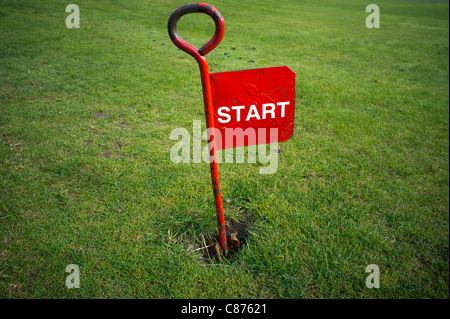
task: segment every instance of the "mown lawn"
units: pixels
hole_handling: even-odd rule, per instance
[[[208,164],[174,164],[170,159],[170,132],[178,126],[192,130],[193,120],[205,121],[199,74],[195,60],[172,44],[165,29],[170,15],[183,1],[75,1],[81,12],[81,28],[72,30],[65,27],[67,1],[0,0],[0,298],[449,298],[449,3],[379,1],[381,29],[367,29],[365,6],[372,2],[347,0],[335,1],[210,1],[223,14],[227,29],[222,43],[207,56],[212,72],[285,65],[296,71],[296,103],[295,132],[290,140],[280,144],[278,171],[272,175],[259,175],[259,163],[219,164],[226,218],[252,218],[246,244],[233,259],[210,263],[202,261],[201,239],[216,233],[215,211]],[[179,20],[179,33],[185,40],[200,46],[213,34],[213,22],[207,15],[191,14]],[[366,289],[366,265],[377,264],[380,270],[380,288]],[[68,289],[65,284],[68,264],[80,266],[80,289]]]

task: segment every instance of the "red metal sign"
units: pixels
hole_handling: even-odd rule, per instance
[[[247,70],[215,73],[210,73],[214,110],[215,128],[220,129],[222,141],[217,141],[217,150],[235,147],[286,141],[292,136],[294,126],[295,104],[295,73],[288,66],[282,66]],[[272,129],[277,128],[277,135]]]
[[[228,248],[226,231],[216,152],[221,149],[239,146],[261,144],[287,140],[293,134],[295,98],[295,73],[286,66],[248,70],[217,73],[210,73],[205,55],[213,50],[223,39],[225,28],[224,19],[218,10],[209,4],[201,3],[193,3],[184,5],[176,9],[171,15],[168,22],[168,32],[171,39],[178,48],[189,54],[198,62],[202,84],[206,124],[208,128],[217,129],[208,138],[208,145],[211,156],[210,169],[217,217],[220,246],[224,253],[228,254]],[[177,22],[183,15],[197,12],[207,14],[214,20],[216,29],[214,35],[205,45],[198,49],[180,38],[177,32]],[[217,132],[221,133],[222,138],[217,138]],[[272,134],[272,130],[277,130],[278,134]]]

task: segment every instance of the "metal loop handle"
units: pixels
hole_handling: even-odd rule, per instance
[[[195,58],[199,55],[204,56],[211,51],[222,41],[225,30],[225,25],[223,17],[217,9],[210,5],[205,3],[193,3],[184,5],[176,9],[171,15],[168,22],[168,32],[171,39],[176,46],[187,53],[191,55]],[[190,13],[195,13],[198,12],[207,14],[212,17],[215,23],[215,32],[212,38],[204,45],[199,49],[181,39],[178,34],[176,26],[179,19],[184,15]]]

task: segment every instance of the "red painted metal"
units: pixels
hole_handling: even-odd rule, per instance
[[[238,71],[223,72],[210,74],[213,94],[215,127],[220,130],[222,139],[217,145],[218,150],[235,147],[286,141],[292,136],[294,128],[295,102],[295,73],[288,66],[281,66]],[[255,133],[254,138],[248,138],[248,127]],[[271,134],[270,130],[276,128],[278,134]]]
[[[203,93],[204,105],[207,128],[215,128],[214,110],[209,68],[205,56],[219,44],[223,38],[225,30],[225,24],[223,18],[217,9],[210,5],[203,3],[194,3],[181,6],[175,10],[169,18],[168,27],[169,35],[175,45],[182,50],[194,57],[198,63],[200,70]],[[216,28],[214,35],[204,46],[199,49],[181,39],[178,35],[176,29],[176,23],[183,15],[196,12],[204,13],[210,15],[214,20]],[[208,142],[210,153],[212,160],[210,164],[210,169],[217,216],[219,237],[219,244],[226,255],[228,252],[228,248],[226,235],[226,231],[221,190],[220,185],[216,151],[217,151],[216,141],[212,133]]]

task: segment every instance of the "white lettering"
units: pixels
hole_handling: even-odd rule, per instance
[[[261,120],[261,115],[263,120],[268,118],[275,119],[277,116],[282,118],[286,116],[286,105],[290,105],[290,101],[283,101],[283,102],[271,103],[264,103],[259,111],[255,104],[251,105],[248,109],[245,119],[245,121],[249,121],[252,119]],[[246,105],[242,105],[238,106],[232,106],[230,111],[230,107],[224,106],[217,108],[218,117],[218,121],[224,124],[228,123],[232,121],[232,116],[230,113],[232,109],[236,111],[233,121],[240,122],[242,117],[241,116],[241,111],[246,109]],[[280,108],[275,107],[279,106]]]
[[[271,118],[275,118],[275,105],[272,103],[268,103],[266,104],[262,104],[262,109],[263,107],[262,114],[262,119],[266,119],[266,114],[269,113],[271,114]],[[266,108],[270,106],[270,110],[269,110]]]
[[[369,28],[380,28],[380,10],[377,4],[370,4],[366,7],[366,11],[367,13],[371,12],[371,13],[366,19],[366,27]]]
[[[191,303],[189,303],[188,306],[182,306],[181,313],[184,314],[208,314],[210,317],[213,316],[215,308],[215,306],[201,306],[191,305]]]
[[[170,153],[170,157],[173,163],[189,163],[190,159],[190,135],[187,129],[181,128],[176,128],[171,132],[170,137],[171,140],[176,140],[180,139],[180,141],[174,145],[171,149]],[[181,149],[181,155],[179,154]]]
[[[277,106],[281,106],[281,117],[285,117],[285,105],[289,105],[291,103],[288,101],[286,102],[279,102],[278,101]]]
[[[66,267],[65,271],[70,273],[66,278],[66,287],[70,289],[75,288],[80,288],[80,273],[78,265],[74,264],[71,264]]]
[[[372,264],[367,266],[365,272],[366,270],[366,273],[372,272],[371,273],[366,279],[366,287],[369,288],[380,288],[380,271],[378,265],[374,264]]]
[[[225,107],[220,107],[218,110],[218,115],[222,117],[226,117],[228,119],[224,120],[222,118],[218,118],[218,121],[221,123],[227,123],[231,120],[231,116],[228,114],[223,112],[222,110],[226,110],[228,112],[231,110],[228,107],[224,106]]]
[[[251,105],[250,109],[247,116],[246,121],[249,121],[249,119],[254,117],[259,120],[260,120],[260,117],[255,105]]]
[[[236,110],[236,121],[238,121],[239,123],[240,119],[240,110],[245,108],[245,106],[232,106],[232,109],[235,110]]]
[[[65,11],[68,12],[66,13],[72,12],[66,19],[66,27],[69,28],[80,28],[80,10],[77,4],[70,4],[68,5],[67,6]]]

